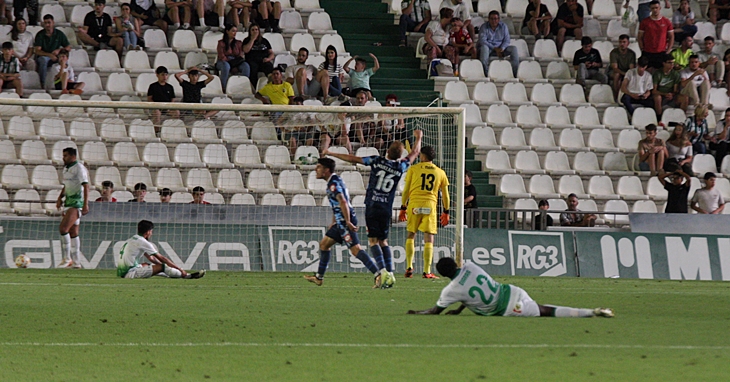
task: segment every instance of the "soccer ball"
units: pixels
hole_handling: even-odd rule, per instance
[[[394,286],[395,282],[395,277],[393,273],[391,272],[387,272],[381,276],[381,289],[386,289],[391,288]]]
[[[17,256],[15,260],[15,263],[18,268],[26,268],[30,265],[31,261],[29,257],[24,254],[20,254],[22,255]]]

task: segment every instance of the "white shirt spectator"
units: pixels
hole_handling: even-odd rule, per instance
[[[716,124],[716,127],[713,133],[711,133],[711,136],[719,136],[723,131],[725,127],[725,120],[723,119]],[[730,134],[729,134],[725,137],[724,141],[730,141]]]
[[[462,21],[466,21],[471,19],[470,8],[465,1],[461,3],[453,4],[452,0],[443,0],[439,8],[439,9],[448,8],[453,10],[453,17],[459,17]]]
[[[686,16],[681,13],[681,11],[677,10],[673,13],[672,20],[672,24],[675,25],[684,25],[687,19],[695,20],[695,16],[694,12],[690,11]]]
[[[697,189],[692,199],[692,203],[698,203],[699,208],[709,213],[717,209],[724,204],[724,200],[719,190],[715,188],[709,190],[705,189]]]
[[[667,142],[666,146],[668,151],[668,157],[676,159],[678,162],[684,160],[688,156],[693,156],[692,145],[681,147],[681,148],[676,146],[671,143]]]
[[[74,71],[72,67],[67,63],[65,70],[64,70],[67,74],[67,78],[68,82],[76,82],[75,78],[76,79]],[[61,70],[60,64],[54,64],[51,72],[54,78]]]
[[[427,29],[432,30],[432,38],[435,43],[440,47],[447,45],[449,41],[449,33],[443,28],[438,20],[434,20],[428,24]]]
[[[695,87],[699,87],[702,83],[703,79],[704,78],[709,84],[710,80],[708,75],[706,71],[702,76],[697,76],[692,80]],[[685,68],[680,71],[681,79],[684,80],[689,78],[693,75],[694,71],[693,71],[689,68]]]
[[[626,72],[625,79],[629,81],[628,84],[627,89],[630,93],[635,94],[643,94],[648,91],[653,89],[653,85],[652,76],[649,72],[645,70],[643,76],[638,75],[638,69],[634,68]]]
[[[303,65],[295,64],[297,65],[288,66],[283,76],[287,79],[291,78],[294,79],[297,71],[302,68],[305,68],[306,76],[308,81],[312,81],[313,75],[317,70],[313,65]]]
[[[18,41],[12,41],[15,54],[16,57],[20,58],[25,57],[29,49],[33,47],[34,42],[35,38],[31,32],[27,31],[26,32],[18,34]]]

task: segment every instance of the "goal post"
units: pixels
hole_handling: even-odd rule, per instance
[[[438,154],[434,162],[445,171],[450,182],[451,216],[449,226],[440,229],[434,244],[434,257],[453,256],[460,264],[463,253],[464,211],[465,111],[460,108],[432,107],[383,107],[371,102],[367,106],[277,105],[217,103],[194,104],[121,101],[97,101],[0,98],[0,115],[3,150],[13,146],[15,153],[4,153],[2,158],[17,157],[2,166],[3,189],[7,194],[0,206],[0,223],[5,226],[5,267],[10,267],[16,255],[31,252],[31,267],[54,267],[58,237],[57,229],[47,229],[58,224],[59,216],[53,205],[62,185],[60,152],[67,146],[77,148],[79,161],[88,168],[91,188],[90,213],[81,220],[80,238],[85,267],[114,268],[116,243],[133,234],[135,222],[143,218],[151,218],[160,229],[152,241],[166,254],[172,251],[185,265],[211,269],[269,270],[308,270],[318,255],[315,245],[333,216],[324,199],[323,180],[312,179],[314,166],[326,139],[331,150],[356,155],[385,155],[388,144],[400,136],[408,139],[407,148],[413,144],[413,131],[418,128],[424,132],[423,146],[433,146]],[[361,243],[367,243],[363,202],[370,169],[337,160],[337,170],[348,185],[359,220]],[[114,191],[120,202],[136,197],[135,184],[144,183],[147,187],[146,204],[118,203],[114,206],[93,201],[103,193],[102,181],[114,179]],[[401,184],[394,205],[390,244],[396,252],[404,247],[405,223],[397,223]],[[332,272],[363,271],[344,250],[344,260],[330,263]],[[198,186],[205,188],[204,200],[213,206],[192,205]],[[415,270],[421,269],[422,237],[417,235]],[[160,204],[160,194],[165,187],[173,193],[171,205]],[[50,251],[32,250],[31,242],[47,240]],[[247,254],[248,261],[238,261],[235,252]],[[162,111],[160,121],[153,119],[156,109]],[[397,129],[401,122],[406,131]],[[396,256],[402,262],[403,253]]]

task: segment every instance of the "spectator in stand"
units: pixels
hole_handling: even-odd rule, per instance
[[[576,70],[576,83],[585,86],[585,80],[591,79],[599,81],[599,83],[603,84],[607,83],[607,76],[600,70],[603,66],[602,59],[599,51],[592,48],[592,39],[586,36],[581,39],[582,48],[576,51],[574,55],[573,62],[574,69]]]
[[[94,10],[86,14],[83,25],[78,28],[77,36],[82,43],[94,47],[95,50],[113,48],[121,58],[124,46],[124,41],[121,37],[121,34],[113,32],[113,28],[114,24],[110,15],[104,11],[106,0],[94,0]]]
[[[246,29],[250,24],[250,17],[252,6],[251,2],[247,0],[229,0],[227,4],[230,8],[228,16],[232,24],[240,29]]]
[[[322,88],[321,83],[329,80],[328,72],[323,70],[319,71],[312,65],[305,64],[309,56],[309,52],[307,48],[301,47],[298,52],[295,65],[291,65],[286,68],[284,77],[286,81],[293,85],[295,93],[303,97],[315,97],[322,93]]]
[[[371,121],[359,121],[355,119],[352,124],[354,128],[350,130],[350,141],[357,140],[362,147],[374,147],[379,150],[385,146],[385,142],[387,139],[387,133],[378,123]],[[366,106],[368,101],[368,93],[364,91],[361,91],[356,94],[354,106]],[[361,113],[359,117],[365,117]]]
[[[635,10],[638,18],[639,24],[646,18],[650,17],[651,12],[651,4],[654,0],[638,0],[638,9]],[[671,9],[671,5],[669,0],[665,0],[665,8]],[[625,5],[624,3],[623,8],[628,8],[630,0],[626,0]],[[661,4],[660,7],[661,9]]]
[[[663,140],[657,138],[657,128],[655,124],[650,124],[645,127],[645,138],[639,141],[638,145],[639,167],[641,171],[650,171],[650,175],[653,176],[657,174],[659,170],[663,171],[664,162],[668,155],[667,149]]]
[[[369,56],[374,60],[374,64],[373,68],[367,68],[367,61],[364,59],[356,55],[350,58],[344,65],[344,70],[350,75],[350,93],[347,95],[354,98],[358,93],[362,91],[366,92],[369,100],[373,98],[369,83],[370,77],[374,75],[380,68],[379,59],[373,54],[369,52]],[[355,60],[355,68],[353,71],[349,67],[349,63],[353,60]]]
[[[0,61],[0,89],[14,88],[17,94],[21,97],[23,96],[23,85],[20,76],[21,62],[14,54],[13,44],[8,41],[2,42],[2,58]]]
[[[193,0],[193,6],[196,10],[198,17],[200,27],[205,28],[214,26],[217,27],[223,27],[225,24],[225,4],[223,0]]]
[[[455,47],[456,51],[456,56],[457,62],[454,66],[454,72],[455,76],[458,76],[459,55],[470,55],[472,59],[477,59],[477,50],[472,38],[468,31],[464,27],[463,22],[458,18],[452,18],[452,28],[450,34],[449,43]]]
[[[699,214],[721,214],[724,209],[724,205],[725,203],[721,193],[718,189],[714,188],[716,179],[716,175],[710,171],[704,174],[705,187],[696,190],[691,202],[691,208]]]
[[[546,223],[546,228],[554,225],[553,217],[546,212],[550,207],[548,200],[542,198],[538,203],[538,208],[541,212],[539,214],[535,215],[534,220],[535,218],[535,230],[542,230],[541,219],[542,216],[545,215]]]
[[[128,201],[130,202],[134,202],[143,203],[145,202],[145,197],[147,193],[147,187],[145,183],[140,182],[140,183],[135,184],[133,192],[133,193],[134,198]]]
[[[404,118],[397,118],[395,115],[384,113],[381,116],[381,128],[388,133],[389,139],[388,145],[394,141],[399,141],[406,145],[409,137],[408,132],[405,126]],[[388,94],[386,97],[384,106],[388,108],[396,108],[399,104],[397,94]]]
[[[664,213],[682,213],[686,214],[688,211],[688,197],[691,187],[691,176],[679,169],[672,173],[663,172],[658,175],[659,180],[667,192],[667,201]],[[670,182],[665,181],[670,176]],[[686,181],[683,183],[683,179]]]
[[[465,182],[464,195],[464,209],[473,209],[478,207],[476,187],[472,183],[473,175],[471,171],[467,170],[465,172],[464,184]]]
[[[238,31],[236,25],[227,24],[222,39],[218,42],[217,49],[217,57],[216,68],[219,72],[222,85],[224,92],[227,88],[227,82],[231,74],[236,74],[249,77],[250,73],[250,67],[244,57],[243,46],[242,41],[234,39]],[[254,87],[257,84],[253,83]]]
[[[674,129],[669,139],[667,139],[666,144],[668,155],[667,159],[665,160],[664,169],[667,173],[672,173],[681,170],[691,176],[693,175],[691,163],[693,158],[692,145],[686,137],[684,127],[683,125],[670,122],[670,128],[674,123]]]
[[[426,28],[432,19],[432,15],[429,2],[426,0],[402,0],[401,5],[402,13],[400,17],[399,25],[400,29],[400,41],[399,46],[404,47],[406,46],[406,32],[412,32],[425,33]]]
[[[193,200],[190,204],[203,204],[208,205],[212,203],[210,203],[204,200],[205,194],[205,190],[202,186],[197,186],[193,188],[192,192]]]
[[[651,15],[640,22],[639,30],[637,40],[643,56],[646,56],[649,60],[649,67],[655,69],[660,69],[663,65],[665,54],[670,52],[674,44],[674,37],[673,26],[671,21],[661,15],[661,6],[658,0],[652,0],[650,3]],[[639,7],[641,10],[641,3]]]
[[[509,55],[514,77],[517,77],[517,72],[519,65],[519,56],[516,48],[510,45],[510,34],[507,25],[503,22],[501,22],[499,12],[495,11],[490,11],[488,18],[488,23],[482,25],[479,31],[479,39],[478,43],[479,47],[480,60],[482,64],[485,76],[488,76],[488,69],[491,56],[496,56],[501,59]]]
[[[265,104],[285,105],[289,105],[294,98],[294,92],[291,84],[287,82],[283,81],[282,71],[280,67],[275,67],[271,73],[270,80],[264,87],[255,94],[255,97],[260,100]]]
[[[334,101],[333,97],[340,96],[342,93],[342,82],[344,77],[344,73],[342,65],[337,63],[337,51],[335,47],[330,45],[326,48],[325,57],[325,61],[318,66],[318,71],[324,71],[327,75],[318,76],[322,90],[323,98],[325,104],[328,104]]]
[[[440,9],[451,9],[453,12],[452,17],[458,18],[463,21],[465,27],[468,31],[471,36],[476,36],[474,27],[471,22],[471,10],[469,5],[461,0],[443,0],[440,6]]]
[[[116,198],[112,197],[114,190],[114,185],[112,181],[107,180],[102,182],[102,187],[101,196],[94,201],[97,202],[117,202]]]
[[[180,29],[182,21],[182,29],[189,29],[191,26],[191,18],[193,2],[192,0],[165,0],[165,10],[166,20],[172,23],[176,29]]]
[[[69,93],[78,95],[82,94],[85,83],[81,82],[76,82],[76,77],[72,67],[68,63],[68,54],[64,49],[58,53],[58,63],[52,67],[52,73],[54,73],[53,81],[55,90],[61,90],[62,94],[69,94]]]
[[[708,75],[704,69],[700,68],[700,61],[697,55],[690,56],[688,67],[680,71],[681,82],[680,85],[680,93],[688,97],[689,104],[702,105],[707,105],[708,103],[711,86],[710,80]]]
[[[168,188],[164,188],[159,192],[160,202],[163,203],[170,203],[172,194],[173,194],[171,190]]]
[[[279,21],[281,13],[281,3],[277,1],[267,0],[253,0],[252,5],[252,11],[253,21],[267,32],[281,33],[282,32],[279,26]]]
[[[165,20],[163,20],[159,10],[155,4],[154,0],[132,0],[131,5],[131,14],[136,18],[140,19],[143,25],[156,26],[167,34],[168,24]]]
[[[709,21],[713,24],[717,25],[719,20],[730,20],[730,0],[709,0],[708,14]]]
[[[282,140],[289,143],[290,155],[293,157],[298,146],[304,145],[309,146],[314,146],[315,134],[312,124],[313,117],[311,113],[301,112],[287,112],[282,115],[282,117],[277,125],[281,126],[282,132]],[[293,98],[290,105],[304,105],[304,99],[298,96]],[[310,164],[305,161],[299,164]],[[296,160],[300,158],[293,158]]]
[[[10,34],[14,49],[14,54],[19,60],[21,65],[24,70],[32,71],[36,71],[36,63],[33,57],[33,46],[35,38],[31,32],[27,31],[27,24],[25,20],[19,17],[14,23]]]
[[[681,41],[687,36],[694,36],[698,29],[696,25],[694,25],[695,21],[695,14],[690,10],[689,0],[681,0],[679,7],[673,14],[672,21],[675,37],[676,40]]]
[[[552,16],[545,4],[541,3],[541,0],[529,0],[525,13],[521,29],[521,35],[534,35],[536,40],[544,37],[549,38],[550,34],[550,25],[552,20]]]
[[[43,25],[44,29],[38,32],[35,37],[34,46],[34,52],[36,57],[37,69],[39,74],[41,85],[45,87],[48,68],[58,62],[58,56],[61,51],[70,52],[71,48],[67,38],[63,32],[55,28],[55,21],[52,15],[48,14],[43,17]]]
[[[633,115],[635,109],[634,105],[636,104],[651,108],[655,107],[655,101],[651,94],[654,87],[653,83],[652,76],[647,70],[648,64],[646,57],[640,57],[637,68],[629,69],[624,78],[621,87],[622,95],[621,102],[626,108],[630,115]]]
[[[680,46],[672,50],[671,55],[675,59],[674,70],[681,70],[688,66],[689,62],[689,58],[695,53],[691,50],[694,41],[692,36],[685,36],[684,39],[680,40]]]
[[[715,40],[711,35],[704,38],[704,49],[697,53],[700,60],[700,68],[705,69],[710,79],[712,87],[718,86],[722,86],[725,84],[722,84],[725,74],[725,64],[719,55],[713,52],[713,48],[715,47]]]
[[[705,105],[699,105],[695,108],[694,115],[687,118],[684,124],[688,137],[692,145],[694,154],[703,154],[707,153],[706,146],[703,140],[710,139],[708,127],[706,118],[709,112]]]
[[[439,11],[440,18],[429,23],[426,30],[424,38],[427,43],[422,46],[422,51],[433,65],[433,60],[440,58],[446,58],[453,63],[459,61],[456,57],[457,53],[455,47],[448,45],[449,41],[451,20],[453,17],[453,10],[449,8],[443,8]]]
[[[13,0],[13,15],[16,20],[24,17],[24,11],[27,10],[28,17],[28,21],[30,25],[37,25],[39,20],[39,0]]]
[[[557,52],[562,52],[562,48],[566,37],[572,36],[579,40],[583,37],[582,32],[584,12],[582,5],[578,4],[577,0],[566,0],[558,9],[556,17],[553,19],[551,27],[552,34],[556,35]]]
[[[576,194],[572,193],[568,196],[567,203],[568,209],[560,215],[560,220],[561,226],[582,227],[594,227],[597,216],[593,214],[588,214],[578,213],[581,211],[577,208],[579,203],[579,202]]]
[[[169,74],[167,68],[163,66],[156,67],[156,74],[158,81],[149,85],[147,95],[147,102],[173,102],[175,98],[174,88],[167,81]],[[161,110],[157,109],[152,111],[152,117],[153,123],[156,129],[159,130],[161,123],[162,112],[173,118],[179,118],[180,114],[179,110]]]
[[[258,76],[259,72],[263,72],[267,76],[272,73],[275,56],[270,43],[263,36],[258,25],[253,22],[249,27],[249,35],[244,40],[242,44],[243,53],[245,54],[245,58],[250,68],[249,79],[255,88],[258,81]]]
[[[338,146],[347,147],[348,153],[353,154],[352,147],[349,137],[349,123],[346,113],[317,113],[315,117],[318,125],[318,129],[320,133],[319,137],[320,147],[320,153],[324,153],[330,146],[333,141]],[[349,100],[339,105],[342,106],[351,106]]]
[[[661,118],[664,106],[673,107],[678,107],[685,111],[687,110],[688,99],[686,95],[680,94],[681,76],[679,72],[674,69],[674,59],[670,54],[665,54],[663,61],[663,65],[662,69],[658,70],[653,73],[653,80],[654,88],[652,93],[654,100],[654,106],[657,116]],[[643,54],[641,58],[647,58]]]
[[[709,146],[710,150],[714,150],[715,152],[714,156],[716,160],[716,165],[719,172],[722,166],[721,166],[724,158],[728,153],[728,149],[730,141],[730,135],[728,135],[728,130],[730,127],[730,108],[725,110],[723,119],[716,124],[715,131],[711,136],[709,142]]]
[[[121,6],[121,15],[115,19],[116,27],[121,34],[123,40],[124,46],[126,46],[128,50],[140,49],[138,42],[142,36],[141,27],[142,24],[139,18],[132,16],[131,11],[131,7],[129,3],[123,3]]]
[[[628,71],[636,67],[637,57],[636,59],[636,54],[633,50],[628,48],[630,43],[628,34],[623,34],[619,36],[619,46],[615,48],[610,52],[608,73],[608,78],[613,81],[613,86],[614,98],[617,98],[625,76]]]
[[[201,90],[214,80],[214,76],[208,72],[197,68],[198,67],[192,67],[185,71],[176,73],[175,78],[181,86],[183,91],[182,103],[202,103],[202,97]],[[195,110],[191,113],[199,116],[203,116],[206,120],[217,114],[218,110],[210,110],[206,111],[200,110]],[[188,75],[189,81],[183,80],[182,76],[186,74]],[[199,81],[199,80],[201,74],[205,76],[205,81]]]

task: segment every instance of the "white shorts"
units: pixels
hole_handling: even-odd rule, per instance
[[[539,305],[528,295],[526,291],[513,285],[510,285],[511,291],[510,300],[504,315],[505,316],[534,317],[540,317]]]
[[[150,278],[153,274],[153,270],[152,265],[146,264],[140,264],[128,270],[124,278],[135,279]]]
[[[65,215],[67,211],[71,210],[72,209],[76,209],[78,212],[78,217],[74,223],[74,225],[80,225],[80,219],[82,215],[82,210],[81,208],[73,207],[64,207],[63,210],[62,215]]]

